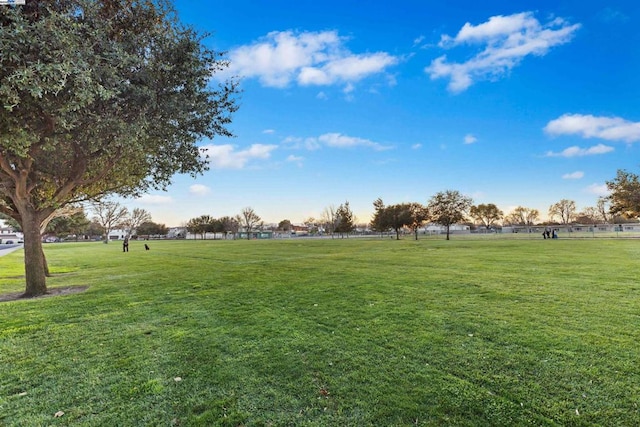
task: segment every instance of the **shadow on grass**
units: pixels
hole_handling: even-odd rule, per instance
[[[25,296],[23,292],[19,292],[0,294],[0,303],[19,300],[23,300],[38,299],[59,296],[74,294],[83,292],[87,290],[88,286],[72,286],[66,287],[52,288],[48,289],[46,294],[34,297],[29,297]]]

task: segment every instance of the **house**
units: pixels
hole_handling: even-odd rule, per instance
[[[0,227],[0,243],[4,244],[8,242],[18,243],[22,243],[24,238],[23,233],[14,231],[14,229],[10,227]]]
[[[167,234],[167,238],[172,239],[179,239],[184,238],[186,237],[188,233],[186,227],[170,227]]]
[[[124,240],[128,235],[128,230],[122,229],[113,229],[109,232],[108,239],[109,240]],[[132,235],[136,233],[131,233]]]
[[[504,226],[501,231],[504,233],[524,233],[541,234],[545,229],[556,230],[556,232],[564,234],[579,233],[617,233],[632,232],[636,233],[640,232],[640,223],[627,223],[623,224],[563,224],[541,225],[533,225],[529,226],[519,225]]]

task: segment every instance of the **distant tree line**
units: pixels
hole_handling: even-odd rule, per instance
[[[68,205],[63,208],[59,209],[41,232],[41,236],[49,236],[65,240],[80,240],[98,237],[107,242],[111,231],[115,229],[123,229],[128,238],[142,236],[165,236],[168,232],[166,225],[153,222],[150,213],[143,209],[135,208],[131,211],[114,201],[101,201],[88,204],[95,215],[90,220],[83,205]],[[10,228],[22,233],[21,225],[16,220],[0,213],[0,217]]]
[[[442,225],[446,231],[446,238],[450,239],[450,227],[458,223],[491,230],[501,226],[561,225],[636,222],[640,216],[640,178],[635,174],[620,169],[615,179],[606,182],[611,195],[598,198],[596,205],[577,212],[575,200],[563,199],[551,205],[548,210],[548,220],[540,223],[540,212],[536,209],[519,206],[506,215],[493,203],[473,205],[472,199],[455,190],[448,190],[437,193],[425,205],[415,202],[387,205],[379,198],[373,202],[374,214],[369,226],[372,231],[381,233],[394,232],[397,240],[403,230],[409,230],[418,240],[418,230],[426,224],[431,223]],[[75,239],[92,236],[100,236],[107,241],[109,233],[114,229],[123,229],[128,237],[166,235],[168,231],[166,225],[153,222],[150,213],[143,209],[135,208],[131,211],[114,201],[101,201],[88,204],[95,215],[89,219],[82,205],[68,205],[58,210],[40,234]],[[186,228],[188,232],[203,239],[209,234],[235,237],[242,230],[249,239],[253,231],[265,229],[265,225],[253,208],[245,207],[239,215],[216,218],[205,214],[187,221]],[[319,219],[309,218],[303,222],[311,234],[327,234],[332,236],[347,237],[356,229],[356,218],[347,201],[337,207],[333,206],[326,207]],[[13,218],[0,213],[0,219],[17,231],[21,231],[21,225]],[[283,232],[291,232],[294,227],[289,219],[281,220],[276,229]]]
[[[393,231],[398,239],[402,230],[409,229],[418,240],[418,229],[427,223],[439,224],[445,228],[447,241],[450,237],[450,227],[454,224],[468,224],[490,230],[500,226],[568,225],[576,223],[584,224],[637,222],[640,215],[640,180],[637,175],[624,171],[618,171],[617,178],[606,183],[611,195],[597,199],[596,206],[586,208],[578,213],[575,201],[563,199],[548,208],[548,221],[540,223],[540,212],[536,209],[519,206],[506,215],[494,203],[473,205],[472,199],[454,190],[448,190],[437,193],[425,205],[415,202],[397,204],[386,206],[380,197],[373,202],[374,214],[370,225],[372,230],[382,233]]]

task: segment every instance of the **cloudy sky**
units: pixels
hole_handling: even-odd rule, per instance
[[[452,188],[472,197],[475,203],[495,203],[506,213],[518,205],[538,209],[544,217],[550,205],[562,199],[575,200],[579,209],[594,205],[618,170],[640,171],[640,2],[629,0],[597,0],[429,1],[347,2],[341,1],[175,0],[181,21],[212,35],[205,42],[216,50],[225,51],[231,67],[214,79],[240,76],[243,93],[231,129],[235,137],[201,141],[210,155],[210,170],[196,179],[178,175],[168,191],[149,194],[126,205],[150,210],[154,220],[174,227],[204,213],[216,217],[239,214],[243,207],[251,207],[268,223],[288,219],[297,224],[310,217],[320,217],[324,209],[348,201],[360,222],[370,222],[373,201],[379,197],[386,203],[425,202],[437,192]]]

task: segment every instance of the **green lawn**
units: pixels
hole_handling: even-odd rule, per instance
[[[222,426],[601,425],[640,426],[640,280],[640,241],[599,239],[571,240],[451,240],[342,239],[267,241],[152,241],[148,253],[134,240],[126,254],[117,243],[65,243],[44,246],[54,276],[48,283],[50,288],[89,285],[86,293],[0,303],[0,426],[79,426]],[[21,291],[24,286],[21,250],[0,258],[0,293]]]

